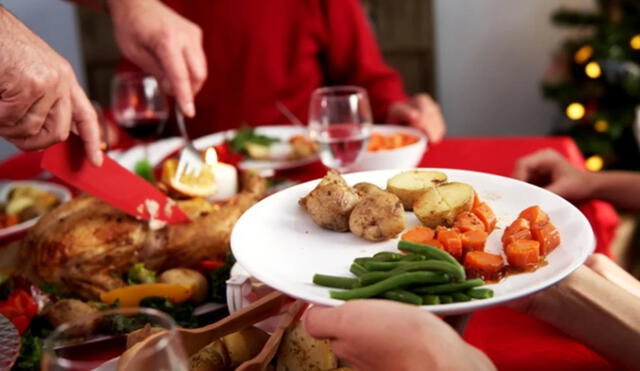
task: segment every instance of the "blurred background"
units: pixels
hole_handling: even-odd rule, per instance
[[[409,93],[424,91],[431,93],[441,105],[448,125],[448,134],[453,136],[470,135],[494,136],[499,135],[543,135],[551,133],[564,116],[554,103],[543,98],[541,87],[542,78],[549,66],[552,54],[573,31],[560,29],[551,23],[552,13],[561,7],[588,9],[595,7],[593,0],[564,0],[522,3],[505,0],[480,0],[471,2],[463,0],[364,0],[365,5],[387,62],[398,69],[402,75]],[[109,85],[119,54],[113,38],[108,16],[61,1],[43,0],[6,0],[2,3],[72,63],[80,80],[88,91],[92,99],[104,105],[108,105]],[[0,160],[17,151],[14,147],[0,139]]]

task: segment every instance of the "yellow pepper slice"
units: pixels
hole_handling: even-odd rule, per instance
[[[157,297],[165,297],[174,303],[179,303],[185,301],[191,297],[191,289],[177,284],[157,283],[151,283],[147,284],[138,284],[115,289],[109,291],[101,294],[101,301],[108,304],[112,304],[119,300],[120,307],[134,307],[139,306],[140,301],[145,298],[154,296]]]

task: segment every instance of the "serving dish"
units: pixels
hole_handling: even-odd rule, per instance
[[[61,204],[71,200],[72,196],[71,192],[65,187],[59,184],[41,181],[12,181],[0,183],[0,203],[6,202],[12,189],[18,186],[25,187],[34,187],[54,195],[57,197]],[[36,217],[15,225],[5,228],[0,229],[0,240],[6,239],[17,235],[24,232],[37,223],[40,217]]]
[[[317,272],[339,276],[349,276],[349,264],[357,257],[370,256],[381,251],[396,251],[397,239],[374,243],[360,238],[350,233],[338,233],[320,228],[314,223],[298,204],[298,200],[314,188],[319,181],[313,181],[292,187],[268,197],[249,210],[240,218],[231,235],[231,248],[238,262],[255,278],[273,288],[312,303],[331,306],[342,305],[343,301],[331,299],[327,289],[313,284],[312,277]],[[486,285],[496,293],[493,298],[468,302],[423,306],[425,310],[441,314],[459,314],[499,304],[528,295],[551,285],[565,277],[582,264],[595,247],[595,238],[589,223],[582,213],[570,203],[558,196],[541,188],[506,177],[470,171],[447,169],[426,169],[444,171],[452,181],[464,182],[473,186],[481,199],[485,200],[494,210],[498,220],[497,228],[489,237],[485,251],[498,254],[502,252],[501,235],[504,230],[518,215],[520,211],[532,205],[538,205],[548,213],[562,237],[562,243],[547,258],[547,264],[534,272],[512,275],[498,283]],[[367,181],[384,188],[388,179],[396,174],[398,170],[381,170],[348,174],[343,176],[349,184]],[[412,213],[407,213],[407,229],[420,224]]]

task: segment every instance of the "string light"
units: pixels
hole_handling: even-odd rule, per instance
[[[601,120],[597,120],[594,125],[594,128],[597,132],[602,133],[606,132],[609,128],[609,124],[606,120],[602,120],[601,118]]]
[[[592,57],[593,53],[593,49],[594,48],[589,45],[584,45],[576,51],[575,56],[574,54],[574,59],[576,63],[581,64],[585,63]]]
[[[585,114],[585,106],[580,103],[575,102],[570,104],[569,104],[566,109],[566,113],[567,117],[573,120],[579,120],[583,118]]]
[[[602,72],[600,65],[597,62],[593,61],[588,63],[585,67],[585,72],[587,76],[593,79],[595,79],[601,76]]]
[[[603,158],[601,156],[597,155],[593,155],[586,159],[585,164],[586,168],[591,171],[599,171],[603,168],[604,162]]]
[[[640,50],[640,34],[636,34],[638,35],[635,35],[631,38],[629,43],[630,43],[631,48],[635,50]]]

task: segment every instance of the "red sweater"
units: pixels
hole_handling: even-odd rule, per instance
[[[398,74],[384,63],[370,26],[358,0],[166,0],[168,5],[201,27],[204,34],[204,48],[208,65],[208,78],[196,99],[197,116],[188,125],[190,134],[195,137],[246,124],[254,126],[288,123],[275,106],[276,101],[282,101],[301,121],[306,122],[310,95],[315,88],[325,85],[357,85],[367,88],[376,122],[385,122],[387,109],[394,102],[406,99],[401,79]]]

